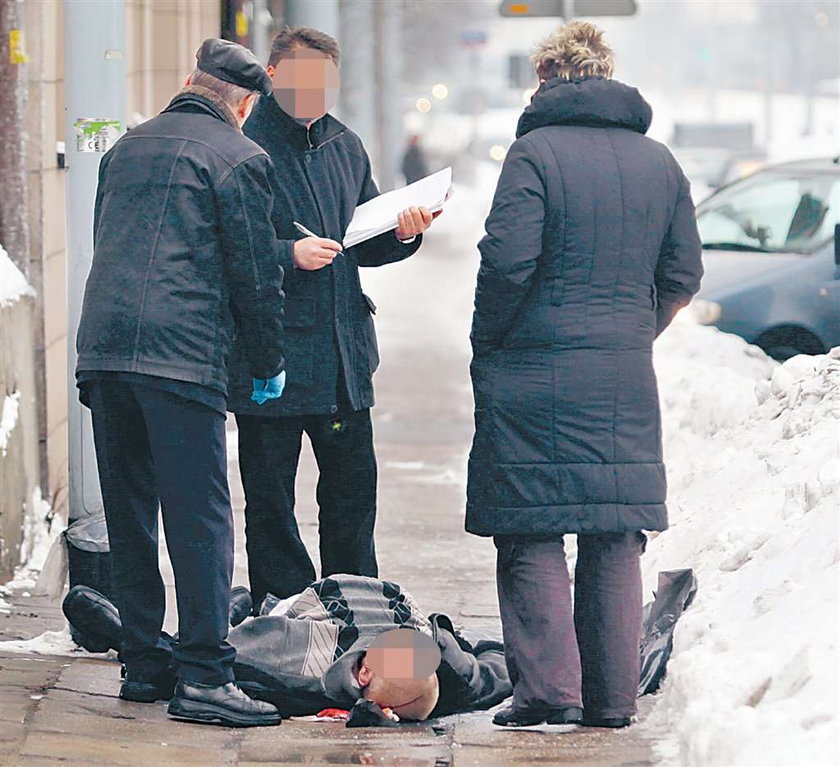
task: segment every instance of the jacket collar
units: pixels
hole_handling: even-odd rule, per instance
[[[552,78],[541,85],[520,118],[516,134],[518,138],[537,128],[552,125],[580,125],[596,127],[616,127],[629,129],[643,134],[647,132],[652,118],[652,110],[638,90],[617,81],[598,77],[571,80]]]
[[[222,120],[238,130],[240,126],[233,112],[223,99],[210,89],[201,86],[191,85],[182,89],[173,99],[164,111],[165,112],[177,110],[179,107],[189,105],[199,106],[209,113]]]
[[[330,114],[325,115],[307,128],[285,112],[278,104],[273,96],[261,96],[253,111],[251,119],[266,125],[271,125],[280,141],[291,145],[298,149],[305,150],[315,149],[332,140],[346,131],[346,126]]]

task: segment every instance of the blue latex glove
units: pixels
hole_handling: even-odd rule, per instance
[[[252,379],[253,392],[250,399],[259,405],[263,405],[266,401],[280,398],[284,390],[286,379],[286,372],[284,371],[275,377],[270,379]]]

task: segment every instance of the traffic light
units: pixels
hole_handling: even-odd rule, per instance
[[[612,16],[630,16],[636,14],[637,6],[635,0],[519,0],[501,2],[499,9],[501,15],[508,17],[528,17],[551,16],[561,17],[566,19],[575,17]]]

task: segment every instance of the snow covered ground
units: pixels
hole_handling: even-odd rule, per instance
[[[650,723],[674,733],[660,748],[664,763],[692,765],[835,765],[840,763],[838,728],[838,577],[840,569],[840,348],[822,357],[797,357],[780,366],[738,338],[694,325],[682,314],[656,345],[656,359],[664,418],[666,459],[669,471],[671,528],[651,541],[644,561],[646,592],[651,593],[659,570],[693,566],[700,584],[696,600],[677,626],[673,656]]]
[[[36,585],[43,573],[49,555],[54,547],[58,548],[58,539],[64,527],[63,520],[55,515],[49,502],[43,499],[40,488],[35,487],[24,514],[23,540],[21,546],[21,565],[17,568],[13,579],[0,586],[0,614],[11,610],[11,603],[6,599],[16,592],[27,598],[33,590],[37,592]],[[66,557],[57,556],[52,558],[51,572],[63,583],[66,576]],[[62,571],[60,576],[54,573],[56,566]],[[9,649],[6,644],[0,642],[0,649]]]

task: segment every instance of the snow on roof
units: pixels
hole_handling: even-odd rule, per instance
[[[17,301],[24,295],[34,295],[34,292],[23,275],[0,244],[0,307],[8,305]]]

